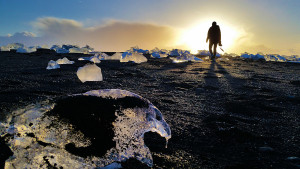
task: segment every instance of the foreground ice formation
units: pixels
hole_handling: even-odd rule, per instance
[[[103,79],[102,75],[101,68],[100,69],[97,65],[93,64],[86,64],[85,66],[81,67],[79,67],[77,71],[77,75],[81,82],[83,82],[83,83],[87,81],[102,81]]]
[[[50,60],[48,63],[48,65],[46,69],[50,70],[51,69],[56,69],[60,68],[60,66],[56,61]]]
[[[61,98],[35,105],[31,105],[25,108],[12,112],[5,123],[0,123],[0,136],[6,138],[6,142],[9,146],[13,154],[5,163],[6,168],[93,168],[109,166],[116,166],[121,167],[117,164],[130,158],[135,158],[151,167],[153,162],[150,150],[144,143],[144,133],[151,131],[156,132],[167,139],[171,139],[171,132],[160,111],[151,103],[148,100],[128,91],[116,89],[106,89],[104,90],[96,90]]]

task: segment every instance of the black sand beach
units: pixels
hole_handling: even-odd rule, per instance
[[[77,61],[83,54],[49,54],[37,53],[25,54],[5,52],[0,52],[0,121],[5,120],[5,116],[13,110],[51,98],[69,95],[99,89],[121,89],[130,91],[150,100],[162,113],[172,132],[172,137],[169,141],[168,148],[165,148],[165,140],[158,135],[149,132],[145,134],[145,143],[151,150],[154,163],[153,168],[276,168],[280,169],[289,168],[300,168],[300,160],[292,157],[300,157],[300,64],[242,60],[238,58],[229,58],[229,61],[218,61],[214,63],[207,61],[200,63],[172,63],[170,59],[150,59],[145,63],[140,64],[128,63],[120,63],[116,61],[102,61],[97,65],[102,69],[103,81],[99,82],[88,82],[82,83],[77,77],[76,72],[79,67],[85,65],[89,61]],[[61,65],[61,69],[51,70],[46,70],[48,60],[56,60],[64,57],[76,62],[72,65]],[[5,143],[5,138],[0,138],[0,168],[4,166],[5,161],[11,154]],[[135,160],[131,159],[121,164],[125,168],[135,168],[148,167]]]

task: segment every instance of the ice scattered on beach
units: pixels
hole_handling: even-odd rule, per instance
[[[206,50],[198,50],[198,54],[204,56],[211,56],[210,52]],[[217,57],[221,57],[221,56],[217,51],[216,56]]]
[[[141,53],[126,51],[128,52],[124,52],[121,57],[120,62],[130,62],[141,63],[146,62],[148,61],[146,57],[142,54]]]
[[[149,50],[145,50],[141,49],[137,46],[133,47],[131,47],[129,51],[133,53],[137,52],[138,53],[145,54],[149,54]]]
[[[171,139],[171,131],[162,114],[150,101],[128,91],[117,89],[107,89],[105,90],[95,90],[80,94],[73,95],[53,101],[46,101],[42,103],[28,106],[24,108],[12,112],[5,122],[0,124],[1,136],[6,135],[11,135],[6,141],[13,153],[12,157],[6,160],[5,165],[8,168],[46,168],[50,167],[65,168],[95,168],[108,166],[109,167],[120,167],[120,162],[125,161],[130,158],[135,158],[152,168],[153,162],[151,153],[149,149],[144,143],[144,134],[149,131],[156,132],[167,139]],[[92,153],[100,153],[96,150],[102,147],[108,147],[103,150],[103,155],[96,155]],[[73,148],[78,151],[72,151]]]
[[[97,56],[92,56],[92,58],[91,56],[89,60],[94,63],[100,63],[101,62]]]
[[[105,60],[121,60],[122,54],[123,53],[117,52],[111,56],[109,56],[105,57]]]
[[[93,56],[95,56],[99,58],[99,60],[119,60],[119,62],[122,56],[122,53],[116,52],[116,53],[111,56],[110,56],[105,53],[98,53]]]
[[[46,69],[50,70],[53,69],[59,69],[60,67],[60,66],[56,61],[50,60],[48,63],[48,65]]]
[[[195,55],[190,54],[190,52],[189,51],[185,51],[181,53],[180,56],[179,56],[175,58],[171,58],[174,64],[175,63],[179,63],[191,61],[194,62],[203,62],[203,60],[194,56]]]
[[[151,50],[151,57],[156,58],[163,58],[168,57],[169,53],[169,51],[164,49],[161,49],[161,50],[157,48],[153,48],[155,49]]]
[[[37,47],[33,46],[32,47],[28,47],[18,48],[16,52],[19,53],[29,53],[36,52],[37,51]]]
[[[289,62],[300,63],[300,57],[297,55],[285,56],[287,55],[270,54],[256,53],[258,54],[250,54],[246,52],[244,53],[242,53],[240,57],[244,59],[261,60],[269,61],[280,62]]]
[[[60,65],[61,64],[74,64],[74,61],[67,60],[69,59],[65,57],[63,59],[59,59],[55,62],[58,62],[56,63]]]
[[[87,45],[84,47],[80,48],[79,46],[75,45],[61,45],[63,46],[57,45],[53,45],[50,49],[54,50],[58,53],[76,53],[89,54],[89,53],[94,51],[94,49]]]
[[[100,69],[97,65],[93,64],[86,64],[85,66],[81,67],[79,67],[77,71],[77,75],[80,81],[84,83],[84,82],[89,81],[102,81],[103,79],[102,75],[101,68]]]
[[[36,49],[43,48],[48,48],[48,46],[46,45],[38,46],[34,46],[26,47],[24,44],[20,43],[11,43],[13,44],[9,44],[5,46],[1,46],[0,49],[1,51],[5,51],[16,50],[17,53],[30,53],[35,52],[38,50]]]

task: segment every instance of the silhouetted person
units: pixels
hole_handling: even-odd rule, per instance
[[[211,27],[209,28],[206,41],[207,43],[209,39],[209,49],[211,56],[211,60],[215,60],[216,55],[217,45],[222,46],[221,41],[221,34],[220,27],[215,23],[217,22],[213,22]],[[212,46],[214,49],[213,53],[212,51]]]

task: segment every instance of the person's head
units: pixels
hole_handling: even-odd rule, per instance
[[[216,26],[218,24],[214,21],[212,24],[212,26]]]

